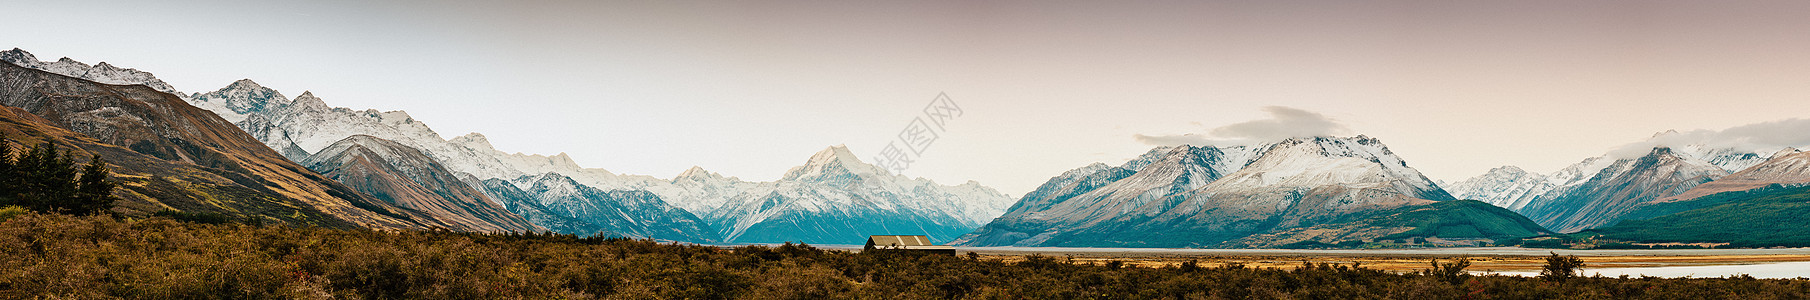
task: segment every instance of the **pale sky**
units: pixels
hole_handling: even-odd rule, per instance
[[[844,144],[869,162],[937,93],[946,93],[966,111],[906,173],[953,185],[972,179],[1017,197],[1065,170],[1096,162],[1118,164],[1151,148],[1137,137],[1211,133],[1214,128],[1269,118],[1274,106],[1323,115],[1349,131],[1378,138],[1431,178],[1457,181],[1505,164],[1545,173],[1665,130],[1719,129],[1810,115],[1810,1],[1337,1],[1017,2],[521,1],[0,1],[0,48],[20,47],[47,61],[66,56],[88,63],[105,62],[152,72],[184,92],[210,91],[247,77],[292,97],[310,90],[333,106],[407,111],[446,137],[481,131],[503,151],[571,155],[583,166],[669,178],[694,165],[747,180],[772,180],[826,146]]]

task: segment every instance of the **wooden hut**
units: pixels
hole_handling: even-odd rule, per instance
[[[920,252],[949,255],[953,256],[957,253],[954,247],[945,245],[935,245],[925,235],[871,235],[867,241],[863,251],[882,250],[894,250]]]

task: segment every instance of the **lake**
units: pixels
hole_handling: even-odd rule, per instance
[[[1780,279],[1810,278],[1810,262],[1786,262],[1782,263],[1774,263],[1739,265],[1682,266],[1632,268],[1619,268],[1583,269],[1582,275],[1590,276],[1599,275],[1607,277],[1615,277],[1625,275],[1633,277],[1650,276],[1671,278],[1676,277],[1693,277],[1697,278],[1716,277],[1726,277],[1744,274],[1757,278]],[[1487,272],[1505,275],[1522,276],[1537,276],[1538,272],[1524,272]]]

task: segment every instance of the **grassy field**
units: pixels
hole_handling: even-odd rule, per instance
[[[1229,258],[1213,263],[1149,259],[1121,261],[1046,255],[917,255],[885,251],[856,252],[797,245],[724,247],[668,244],[642,240],[583,238],[561,235],[497,235],[441,232],[354,230],[181,222],[167,218],[131,219],[14,212],[0,216],[0,298],[305,299],[593,299],[1395,299],[1810,299],[1810,281],[1743,278],[1685,279],[1644,278],[1472,276],[1458,270],[1413,272],[1420,258],[1402,257],[1396,267],[1386,263],[1302,262],[1300,258]]]

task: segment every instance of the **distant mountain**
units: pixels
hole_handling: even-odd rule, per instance
[[[547,173],[534,176],[525,176],[511,182],[521,189],[527,197],[553,215],[565,217],[588,224],[588,233],[602,233],[606,235],[702,243],[716,242],[721,240],[714,230],[693,214],[682,209],[668,205],[656,195],[643,191],[630,191],[620,190],[606,191],[579,184],[568,177],[555,173]]]
[[[670,186],[657,183],[650,183],[641,186],[659,193],[667,195],[665,199],[674,199],[673,204],[694,212],[705,214],[721,209],[731,198],[738,196],[745,192],[761,187],[764,183],[745,181],[735,177],[727,177],[695,166],[681,173],[670,181]]]
[[[1792,186],[1810,183],[1810,152],[1804,152],[1795,148],[1788,148],[1769,155],[1771,159],[1710,182],[1695,187],[1677,195],[1660,200],[1661,202],[1682,201],[1724,192],[1753,190],[1773,185],[1783,185]]]
[[[1492,169],[1485,174],[1452,184],[1442,185],[1456,198],[1482,201],[1492,205],[1508,208],[1513,207],[1519,199],[1541,195],[1557,186],[1544,175],[1526,171],[1514,166],[1504,166]]]
[[[1003,216],[954,243],[972,246],[1190,247],[1276,247],[1306,243],[1335,244],[1397,238],[1432,237],[1459,243],[1522,236],[1545,231],[1515,215],[1498,213],[1458,214],[1446,210],[1475,208],[1483,203],[1433,205],[1455,199],[1390,152],[1379,140],[1361,136],[1350,138],[1319,137],[1287,139],[1273,144],[1223,147],[1160,147],[1117,168],[1097,164],[1066,172],[1025,196]],[[1417,214],[1441,216],[1427,224],[1389,223],[1382,219],[1423,210]],[[1431,230],[1423,227],[1439,224],[1486,224],[1477,233]]]
[[[1571,232],[1610,225],[1630,217],[1631,213],[1651,203],[1673,201],[1666,199],[1706,195],[1715,191],[1710,190],[1684,195],[1687,191],[1730,174],[1763,163],[1778,153],[1762,151],[1740,151],[1730,148],[1708,146],[1698,143],[1684,143],[1669,138],[1679,133],[1671,131],[1656,134],[1651,140],[1636,144],[1652,146],[1640,156],[1612,152],[1601,156],[1588,158],[1552,174],[1526,172],[1511,166],[1494,169],[1487,173],[1452,185],[1452,191],[1461,198],[1482,200],[1520,213],[1550,229],[1561,232]],[[1767,185],[1747,183],[1728,186],[1755,188]],[[1639,150],[1630,145],[1626,150]]]
[[[1774,152],[1769,160],[1727,176],[1697,186],[1677,195],[1653,201],[1644,202],[1627,209],[1627,212],[1620,215],[1620,220],[1638,220],[1649,219],[1685,211],[1720,205],[1752,197],[1747,196],[1765,191],[1810,185],[1810,155],[1794,148]]]
[[[10,126],[21,129],[29,128],[38,136],[57,136],[91,153],[100,153],[114,165],[122,184],[121,196],[129,201],[123,205],[129,214],[144,214],[163,209],[218,212],[240,216],[259,216],[289,223],[334,226],[349,224],[374,228],[418,228],[441,225],[419,218],[419,213],[367,197],[288,160],[214,114],[189,105],[175,95],[142,86],[109,85],[0,62],[0,103],[42,117],[36,121],[21,121]],[[92,141],[58,134],[42,125],[66,129]],[[136,154],[124,153],[106,145],[120,146]],[[20,115],[15,120],[31,119]]]
[[[1637,206],[1681,193],[1696,186],[1727,175],[1728,171],[1704,161],[1679,155],[1670,148],[1659,147],[1638,158],[1618,159],[1604,167],[1588,180],[1574,184],[1561,186],[1532,201],[1517,211],[1544,226],[1557,232],[1570,232],[1610,225],[1620,220]]]
[[[1011,198],[976,183],[942,187],[925,181],[884,176],[886,195],[866,195],[867,191],[809,191],[804,189],[854,188],[849,186],[800,184],[796,182],[750,182],[694,168],[673,179],[661,179],[650,176],[616,174],[602,169],[581,167],[564,153],[550,156],[503,152],[495,149],[484,135],[475,133],[444,140],[426,125],[412,119],[404,112],[357,111],[344,108],[330,108],[318,98],[306,93],[292,100],[246,79],[216,91],[197,94],[189,100],[199,106],[215,108],[222,115],[241,119],[236,124],[259,137],[269,146],[293,157],[321,151],[327,140],[361,134],[389,140],[418,149],[455,173],[469,174],[480,182],[489,179],[500,179],[515,182],[520,178],[552,173],[568,179],[575,185],[605,193],[643,191],[653,195],[648,199],[665,202],[711,220],[725,241],[742,242],[751,239],[770,239],[774,241],[847,242],[843,233],[823,233],[810,238],[783,232],[765,233],[767,225],[756,225],[770,217],[762,208],[737,207],[772,192],[795,193],[794,198],[811,199],[806,194],[860,194],[864,197],[893,198],[922,216],[909,224],[941,224],[924,228],[955,232],[937,234],[946,241],[1002,213]],[[580,226],[568,230],[604,229],[627,235],[638,235],[637,231],[613,226],[610,221],[591,219],[584,215],[564,215],[572,220],[594,224],[595,228]],[[538,203],[557,212],[579,213],[582,209],[560,210],[563,205],[538,199]],[[517,186],[530,196],[538,197],[529,184]],[[755,228],[760,237],[744,236],[748,228]],[[946,216],[956,220],[928,220]],[[795,218],[810,218],[811,214],[802,214]],[[487,191],[493,193],[510,193],[506,191]]]
[[[502,207],[535,225],[553,232],[583,236],[593,236],[602,233],[607,235],[622,236],[628,235],[611,232],[607,228],[566,215],[541,205],[537,196],[532,195],[507,181],[499,179],[478,179],[466,174],[460,177],[467,185],[478,189],[489,198],[495,201]]]
[[[978,227],[981,220],[1003,210],[1009,198],[991,189],[972,183],[948,187],[922,178],[914,179],[890,173],[876,166],[862,162],[844,146],[834,146],[816,153],[804,165],[790,169],[779,181],[763,183],[741,192],[707,215],[707,219],[718,228],[727,242],[744,243],[762,243],[795,242],[854,245],[862,243],[868,235],[901,234],[923,234],[938,242],[949,241]]]
[[[367,195],[400,206],[423,212],[442,223],[452,226],[451,230],[474,232],[532,232],[545,230],[500,206],[478,190],[469,186],[439,164],[416,149],[390,141],[364,135],[356,135],[342,140],[322,150],[301,163],[307,167]]]

